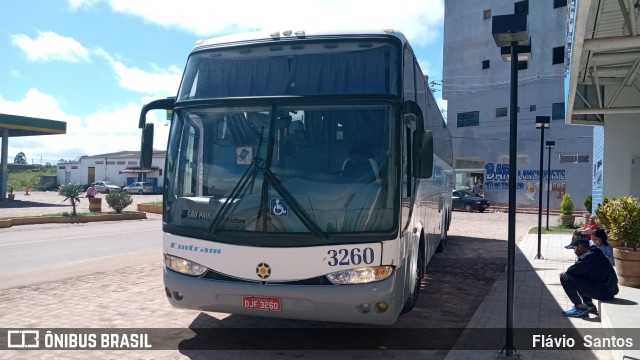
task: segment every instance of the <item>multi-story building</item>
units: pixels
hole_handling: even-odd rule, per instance
[[[508,184],[511,64],[503,60],[492,34],[492,16],[527,13],[531,50],[531,59],[518,62],[517,155],[517,207],[537,207],[541,193],[546,204],[547,176],[541,184],[539,173],[540,163],[541,131],[535,127],[536,116],[551,116],[550,128],[544,130],[545,140],[555,140],[555,147],[549,151],[546,147],[543,152],[543,175],[550,167],[550,209],[558,209],[563,192],[569,193],[577,211],[584,209],[583,202],[587,195],[591,194],[593,130],[590,126],[570,126],[565,123],[566,22],[568,14],[566,0],[511,1],[507,0],[474,1],[470,0],[447,0],[445,4],[443,98],[447,100],[447,121],[453,137],[454,161],[456,168],[456,188],[480,186],[486,198],[496,205],[508,204]]]

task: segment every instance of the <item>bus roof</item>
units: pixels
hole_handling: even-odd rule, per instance
[[[357,30],[339,31],[335,30],[331,31],[319,31],[309,32],[302,30],[288,30],[268,32],[269,31],[260,31],[232,34],[204,40],[198,40],[193,50],[220,45],[233,45],[253,43],[261,43],[265,41],[270,40],[275,42],[279,40],[293,40],[305,38],[334,37],[364,36],[368,35],[375,36],[390,36],[398,38],[403,44],[407,42],[405,36],[400,32],[393,29],[378,29],[374,30]]]

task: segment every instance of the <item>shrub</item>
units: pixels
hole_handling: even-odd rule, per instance
[[[596,222],[600,227],[605,229],[610,232],[611,224],[610,214],[612,206],[609,199],[605,196],[603,196],[603,200],[597,207],[595,211],[596,218]],[[608,235],[612,236],[610,233]]]
[[[106,195],[105,199],[109,207],[113,209],[118,214],[122,212],[122,210],[133,203],[133,200],[131,196],[128,192],[121,191],[119,192],[112,192]]]
[[[592,213],[592,196],[590,193],[585,199],[584,204],[586,209],[588,213]]]
[[[624,197],[614,198],[609,202],[610,208],[608,212],[610,223],[610,227],[609,232],[612,237],[623,242],[625,247],[633,248],[635,252],[640,245],[640,200],[632,196],[622,196]]]
[[[564,193],[560,205],[560,210],[563,216],[564,215],[572,215],[573,213],[574,205],[569,194],[568,193]]]

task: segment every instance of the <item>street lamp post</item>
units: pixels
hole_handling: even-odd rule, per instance
[[[496,16],[492,17],[492,34],[498,47],[511,47],[510,56],[501,52],[505,61],[511,60],[510,109],[509,172],[509,192],[508,225],[507,302],[506,341],[505,347],[506,351],[506,356],[511,357],[515,349],[513,343],[513,310],[515,267],[515,215],[516,193],[517,127],[517,68],[519,57],[519,46],[528,45],[529,38],[527,30],[527,14],[518,13],[518,14]],[[525,56],[526,50],[521,54]]]
[[[538,220],[538,235],[537,252],[536,259],[543,259],[541,252],[541,240],[542,208],[543,199],[542,201],[543,175],[543,169],[544,147],[544,129],[550,127],[550,116],[536,116],[536,128],[541,129],[540,151],[539,180],[539,188],[538,195],[539,199]]]
[[[545,142],[548,149],[548,166],[547,171],[548,169],[547,176],[547,198],[546,219],[546,229],[549,230],[549,212],[550,192],[551,188],[550,187],[551,171],[550,173],[551,166],[550,168],[551,156],[551,149],[556,146],[555,145],[555,141],[549,140]]]

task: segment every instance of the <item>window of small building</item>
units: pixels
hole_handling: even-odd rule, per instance
[[[498,117],[506,117],[508,114],[508,108],[504,107],[506,108],[496,108],[495,116]]]
[[[482,63],[482,69],[486,69],[490,68],[490,60],[483,60]]]
[[[137,161],[128,161],[127,164],[130,165],[137,165]]]
[[[71,166],[71,169],[78,169],[78,166]]]
[[[526,165],[527,163],[527,156],[525,155],[519,155],[521,156],[517,156],[517,158],[516,162],[518,166]],[[502,164],[509,164],[509,156],[507,155],[501,157]]]
[[[518,61],[517,69],[519,70],[523,70],[528,69],[528,61]]]
[[[524,0],[526,1],[521,1],[514,3],[514,13],[518,14],[519,13],[528,14],[528,0]]]
[[[491,9],[486,9],[488,10],[484,10],[483,14],[483,18],[486,19],[492,18],[491,17]]]
[[[115,161],[107,161],[106,164],[109,165],[115,165]]]
[[[121,165],[125,165],[126,163],[126,161],[117,161],[116,164]]]
[[[469,112],[459,113],[457,115],[457,127],[461,127],[478,126],[479,124],[479,111],[473,111]]]
[[[63,166],[59,166],[58,169],[64,169],[67,167]]]
[[[530,105],[530,112],[535,112],[536,110],[536,105]]]
[[[562,7],[566,7],[567,5],[567,0],[554,0],[553,5],[553,7],[554,9]]]
[[[564,63],[565,55],[565,48],[566,47],[562,46],[561,47],[557,47],[553,48],[553,57],[552,64],[562,64]]]
[[[552,120],[564,120],[565,118],[565,103],[563,102],[561,103],[553,103],[552,106]]]
[[[97,165],[104,164],[104,161],[100,160],[101,161],[96,161],[93,163]]]

